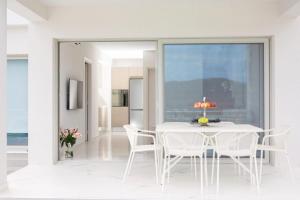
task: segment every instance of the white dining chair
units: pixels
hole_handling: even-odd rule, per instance
[[[149,135],[152,134],[156,134],[155,132],[151,131],[144,130],[140,130],[129,125],[124,125],[123,127],[125,128],[129,141],[131,147],[128,161],[123,177],[123,181],[125,181],[132,167],[133,162],[135,154],[136,153],[153,151],[154,153],[155,172],[156,176],[156,182],[159,183],[159,168],[158,151],[159,151],[161,147],[157,144],[157,141],[154,135]],[[153,144],[146,144],[148,145],[142,144],[138,144],[138,139],[141,138],[151,139]]]
[[[217,192],[219,192],[220,178],[220,160],[221,156],[225,156],[229,157],[246,171],[250,173],[250,180],[253,184],[255,179],[256,185],[259,191],[258,172],[256,154],[257,145],[258,141],[258,137],[257,133],[253,133],[223,132],[218,132],[214,137],[215,142],[216,146],[217,162]],[[237,158],[242,157],[249,157],[250,167],[248,168]],[[253,176],[253,160],[254,162],[255,174]]]
[[[168,175],[168,182],[169,182],[171,170],[182,158],[186,157],[199,158],[200,160],[200,172],[201,192],[203,192],[203,157],[207,142],[207,137],[201,133],[191,132],[179,132],[174,131],[170,132],[165,132],[162,134],[162,138],[164,150],[164,160],[162,178],[162,189],[164,189],[165,183],[166,175]]]
[[[170,127],[175,130],[177,130],[179,128],[185,127],[184,128],[191,125],[191,123],[187,122],[164,122],[164,128],[168,128]],[[194,172],[194,177],[197,178],[197,158],[193,156],[191,156],[190,159],[190,163],[191,171]],[[206,173],[207,174],[207,166],[205,169]],[[205,161],[206,161],[206,157],[205,156]],[[207,175],[206,176],[206,181],[207,179]],[[160,160],[162,160],[161,158]],[[206,163],[208,162],[204,162]]]
[[[257,148],[260,152],[260,169],[259,178],[260,184],[262,179],[263,158],[263,153],[267,151],[270,152],[279,153],[283,154],[286,159],[289,170],[290,175],[292,179],[294,178],[293,174],[293,170],[291,165],[290,160],[288,153],[288,137],[290,133],[290,128],[281,128],[277,129],[272,129],[263,131],[264,136],[261,144],[259,144]]]
[[[216,145],[215,138],[213,137],[209,137],[206,153],[205,157],[206,156],[207,158],[207,151],[211,151],[212,153],[212,161],[211,174],[210,181],[212,185],[214,181],[215,164],[216,152]],[[223,125],[221,126],[234,126],[235,124],[233,122],[225,121],[220,123]],[[238,167],[239,169],[239,174],[240,172],[240,167]],[[236,163],[234,163],[234,166],[236,166]],[[206,164],[206,169],[207,167],[207,162]]]

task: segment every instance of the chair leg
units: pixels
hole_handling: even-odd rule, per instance
[[[159,181],[158,175],[159,177],[158,168],[158,164],[159,166],[158,161],[157,151],[155,148],[154,152],[154,156],[155,166],[156,180],[157,185]]]
[[[193,157],[191,155],[190,160],[190,165],[191,173],[193,173]]]
[[[166,173],[168,172],[166,172],[167,168],[167,157],[165,153],[163,164],[162,181],[161,179],[162,190],[164,190],[165,184]]]
[[[238,175],[240,176],[242,173],[240,165],[237,165],[238,169]],[[238,155],[237,160],[240,161],[240,156],[239,157]]]
[[[250,167],[250,171],[249,176],[250,174],[250,180],[251,184],[254,184],[253,177],[253,161],[252,156],[249,157]]]
[[[260,155],[260,165],[259,178],[259,182],[261,185],[262,179],[262,175],[263,161],[263,150],[259,151],[261,152]]]
[[[254,163],[255,167],[254,165],[255,169],[255,178],[257,190],[258,192],[260,188],[260,183],[259,179],[258,175],[259,177],[258,173],[257,160],[256,155],[252,158],[254,159]]]
[[[160,176],[161,176],[163,168],[163,162],[164,150],[162,149],[160,149],[159,154],[159,160],[158,158],[159,162],[159,172]]]
[[[197,159],[196,156],[193,156],[194,164],[194,176],[196,180],[197,178],[197,162],[196,164]]]
[[[201,154],[200,157],[200,177],[201,189],[201,193],[203,193],[203,159]]]
[[[160,166],[160,154],[159,150],[156,150],[156,154],[157,166],[158,178],[160,178],[159,174]]]
[[[257,191],[259,191],[260,186],[259,177],[258,171],[257,160],[256,156],[257,155],[253,156],[254,166],[255,173],[254,177],[255,175],[254,179]]]
[[[217,177],[217,182],[216,180],[217,184],[217,193],[219,193],[219,183],[220,177],[219,179],[220,173],[220,159],[218,154],[217,157],[217,175],[216,173]]]
[[[204,168],[205,182],[206,186],[208,186],[208,176],[207,161],[207,150],[205,150],[204,155],[204,166],[205,164]]]
[[[243,168],[243,172],[240,165],[238,164],[237,163],[238,170],[238,174],[239,176],[243,174],[244,174],[245,170]],[[237,149],[239,152],[240,148],[240,139],[238,139],[237,142]],[[240,156],[238,156],[237,159],[240,163]]]
[[[171,171],[170,162],[170,156],[166,157],[168,158],[167,170],[168,182],[169,184],[170,182],[170,169]]]
[[[128,176],[130,173],[132,168],[133,160],[134,162],[135,152],[134,153],[133,151],[131,160],[128,171]]]
[[[215,151],[213,148],[212,161],[212,165],[211,178],[211,184],[213,184],[214,180],[214,172],[215,158]]]
[[[296,180],[295,179],[292,166],[291,165],[290,158],[289,160],[289,156],[286,152],[285,156],[288,164],[289,169],[289,173],[292,181]]]
[[[128,175],[129,167],[130,167],[133,154],[133,152],[131,151],[129,156],[127,164],[123,177],[123,179],[124,183]]]

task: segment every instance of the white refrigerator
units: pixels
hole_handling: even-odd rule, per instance
[[[130,78],[129,81],[129,119],[130,125],[140,129],[143,129],[144,117],[143,96],[143,78]]]

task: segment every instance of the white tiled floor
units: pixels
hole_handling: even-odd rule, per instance
[[[106,160],[104,161],[111,160],[123,160],[127,158],[129,154],[130,147],[127,136],[125,132],[112,132],[114,133],[107,132],[109,133],[104,133],[99,136],[100,137],[91,138],[91,139],[88,143],[84,143],[77,146],[74,150],[74,159],[77,160]]]
[[[139,156],[135,161],[131,174],[128,178],[127,182],[123,183],[121,178],[126,165],[128,151],[129,149],[126,136],[122,135],[106,135],[98,138],[88,145],[84,145],[75,152],[75,160],[68,160],[62,161],[53,166],[28,166],[8,176],[8,190],[0,193],[0,199],[13,198],[29,198],[42,199],[40,198],[57,199],[173,199],[262,199],[300,199],[300,179],[299,175],[293,183],[286,174],[282,174],[277,170],[269,166],[266,166],[261,190],[258,194],[254,186],[249,184],[248,176],[238,176],[237,173],[230,164],[223,164],[221,170],[221,182],[219,196],[215,192],[215,185],[210,185],[205,188],[204,196],[200,194],[200,182],[194,178],[188,162],[180,164],[172,171],[171,182],[166,187],[165,191],[161,191],[161,187],[155,183],[154,163],[151,159],[151,155]]]

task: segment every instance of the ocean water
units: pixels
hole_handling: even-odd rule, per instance
[[[7,136],[7,145],[11,145],[26,146],[28,145],[28,133],[8,133]]]

